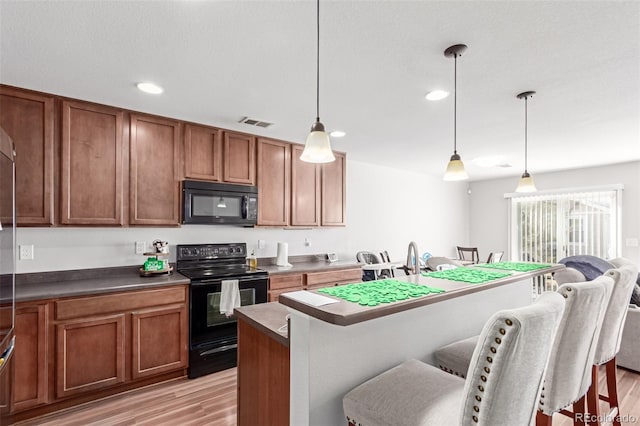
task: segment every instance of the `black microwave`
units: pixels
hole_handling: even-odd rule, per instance
[[[258,195],[257,187],[251,186],[228,184],[211,182],[184,180],[182,185],[183,195],[183,224],[226,224],[250,226],[257,224]]]

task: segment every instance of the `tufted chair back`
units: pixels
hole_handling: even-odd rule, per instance
[[[539,297],[534,304],[523,308],[500,311],[487,321],[478,339],[469,368],[464,390],[465,396],[461,419],[461,425],[529,425],[536,412],[538,396],[544,371],[553,339],[558,328],[564,307],[564,300],[560,294],[549,292]]]
[[[591,382],[591,367],[603,318],[613,283],[613,279],[608,276],[601,276],[590,282],[565,283],[556,291],[566,299],[565,311],[555,338],[545,377],[545,383],[540,397],[539,408],[544,414],[551,415],[579,400],[587,391]]]
[[[624,323],[627,315],[629,302],[638,273],[637,267],[633,263],[607,271],[604,275],[611,277],[614,281],[613,289],[611,295],[605,314],[597,346],[593,363],[597,365],[603,364],[615,357],[619,351]]]

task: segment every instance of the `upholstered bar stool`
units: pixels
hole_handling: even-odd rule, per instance
[[[562,285],[556,292],[566,298],[566,307],[554,341],[545,378],[545,386],[541,394],[536,421],[538,425],[551,425],[553,412],[561,412],[574,418],[574,424],[583,424],[585,405],[584,398],[590,383],[590,364],[593,357],[613,281],[610,277],[601,277],[593,281]],[[463,376],[467,373],[470,357],[470,351],[478,337],[471,337],[440,348],[435,353],[436,362],[442,370],[458,375]],[[574,414],[582,413],[582,416],[577,416],[564,409],[573,404]]]
[[[470,374],[466,381],[417,360],[409,360],[367,381],[346,394],[343,400],[344,411],[349,425],[384,426],[478,425],[496,426],[505,425],[529,425],[535,414],[544,370],[551,346],[551,339],[556,333],[565,304],[563,299],[557,292],[541,295],[534,304],[521,308],[501,311],[495,314],[486,322],[480,335],[469,370]]]
[[[610,276],[615,282],[603,322],[593,363],[591,385],[587,393],[588,410],[590,414],[590,423],[600,425],[599,400],[606,401],[609,405],[609,413],[604,417],[612,419],[614,426],[621,426],[619,415],[619,405],[617,391],[616,364],[616,356],[619,352],[624,323],[627,315],[629,302],[638,273],[638,268],[628,260],[625,265],[625,259],[614,259],[609,261],[619,268],[607,271],[604,276]],[[600,365],[605,365],[607,388],[608,395],[604,395],[599,392],[598,373]]]

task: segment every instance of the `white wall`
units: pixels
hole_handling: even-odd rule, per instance
[[[17,245],[34,245],[35,260],[17,260],[16,272],[20,273],[143,264],[145,257],[135,254],[134,241],[145,241],[149,244],[156,239],[169,241],[173,253],[170,260],[175,262],[175,244],[245,242],[250,249],[255,248],[259,239],[266,240],[266,248],[256,251],[257,257],[275,257],[278,240],[288,242],[290,255],[336,252],[341,259],[354,259],[357,250],[389,250],[393,260],[405,261],[408,243],[412,240],[417,241],[420,252],[428,251],[435,254],[454,255],[454,245],[466,242],[468,235],[468,200],[466,184],[443,182],[440,178],[355,162],[347,161],[347,228],[323,228],[295,230],[195,225],[185,225],[179,228],[17,228]],[[310,239],[311,247],[304,246],[305,237]]]
[[[540,174],[531,173],[539,190],[583,187],[613,184],[624,184],[624,189],[622,196],[622,255],[640,264],[640,247],[627,247],[625,243],[628,238],[640,239],[640,161],[605,166],[595,167]],[[508,251],[508,200],[504,198],[504,194],[514,192],[519,177],[497,179],[470,183],[470,243],[479,248],[481,258],[492,251]]]

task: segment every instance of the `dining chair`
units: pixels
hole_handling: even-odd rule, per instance
[[[475,264],[479,263],[479,255],[477,247],[465,247],[457,246],[458,257],[460,261],[461,260],[471,261]]]
[[[553,414],[557,412],[573,417],[575,424],[584,425],[585,397],[591,381],[591,364],[594,356],[605,312],[614,283],[611,277],[602,276],[593,281],[588,282],[566,283],[559,287],[556,293],[565,298],[566,304],[559,328],[555,337],[545,376],[544,385],[540,398],[536,420],[536,426],[551,426]],[[472,337],[445,346],[437,350],[434,355],[439,367],[444,371],[463,377],[470,371],[469,365],[478,337]],[[573,412],[565,409],[573,404]],[[545,292],[544,295],[554,292]]]
[[[429,425],[528,425],[535,415],[544,371],[553,337],[556,332],[565,304],[564,300],[558,293],[547,293],[538,298],[533,304],[520,308],[499,311],[489,318],[482,329],[466,381],[415,359],[411,359],[375,377],[351,390],[343,397],[343,409],[349,425],[383,425],[406,426]]]
[[[599,401],[603,400],[609,404],[609,413],[604,417],[613,419],[613,426],[621,426],[619,408],[616,372],[616,357],[620,349],[622,334],[628,310],[628,305],[638,274],[638,269],[636,265],[625,259],[618,258],[608,261],[619,268],[607,271],[604,275],[612,277],[615,282],[602,325],[593,363],[591,385],[587,394],[588,411],[595,424],[600,425]],[[607,385],[607,395],[601,394],[599,388],[598,368],[605,364],[605,373]]]
[[[504,254],[504,251],[499,251],[501,252],[491,252],[486,262],[487,263],[495,263],[500,262]]]
[[[381,270],[380,272],[380,276],[393,277],[395,277],[394,267],[389,269]],[[391,262],[389,254],[387,250],[383,250],[385,251],[380,252],[380,256],[383,263],[389,263]]]
[[[356,254],[356,258],[359,263],[370,264],[378,264],[383,263],[382,259],[376,254],[372,252],[368,251],[358,251]],[[379,275],[376,271],[368,270],[363,270],[363,281],[369,281],[377,279]]]

